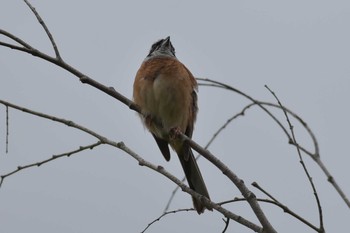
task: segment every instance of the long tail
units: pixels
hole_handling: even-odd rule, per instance
[[[190,188],[197,192],[198,193],[210,199],[209,194],[208,192],[200,171],[195,158],[191,149],[189,148],[183,152],[179,153],[178,154],[181,164],[185,173],[186,178]],[[201,203],[201,201],[193,197],[192,198],[194,207],[198,213],[199,214],[203,213],[206,207]],[[208,209],[211,210],[213,209]]]

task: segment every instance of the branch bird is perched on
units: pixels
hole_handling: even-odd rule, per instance
[[[175,57],[175,50],[170,40],[170,37],[155,42],[152,46],[148,55],[137,72],[134,83],[133,96],[135,103],[140,107],[142,112],[145,117],[141,116],[144,124],[154,137],[161,152],[166,160],[170,161],[170,153],[168,143],[176,151],[186,176],[190,188],[209,199],[209,194],[194,156],[191,149],[187,143],[179,139],[172,138],[170,132],[171,130],[181,131],[191,139],[198,109],[197,106],[197,83],[191,72]],[[194,207],[199,214],[204,212],[205,207],[200,200],[193,198]]]

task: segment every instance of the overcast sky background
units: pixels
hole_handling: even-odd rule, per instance
[[[178,57],[197,77],[204,77],[224,82],[237,88],[260,100],[275,102],[274,98],[264,87],[265,83],[274,90],[284,105],[300,115],[309,125],[318,139],[322,160],[348,196],[350,195],[350,157],[349,150],[350,112],[349,107],[350,91],[350,5],[349,1],[215,1],[211,3],[200,1],[32,1],[51,31],[65,61],[97,81],[114,88],[127,97],[131,97],[134,76],[153,42],[170,35]],[[20,232],[139,232],[161,214],[175,185],[157,173],[140,166],[128,155],[107,145],[75,156],[58,160],[41,167],[29,169],[7,178],[0,190],[0,220],[1,232],[11,233]],[[89,86],[81,84],[75,76],[47,62],[26,54],[0,47],[0,98],[31,109],[72,120],[114,140],[123,142],[146,159],[162,166],[182,179],[183,173],[175,154],[169,163],[165,162],[151,136],[142,126],[136,114],[114,99]],[[261,198],[266,197],[249,185],[254,180],[291,209],[318,226],[318,214],[313,194],[301,167],[295,148],[289,145],[286,137],[277,125],[258,108],[254,108],[228,126],[211,147],[211,151],[228,166]],[[18,166],[38,161],[93,143],[96,139],[71,128],[10,109],[10,132],[9,153],[5,155],[5,107],[0,107],[0,174],[5,174]],[[200,109],[193,139],[204,146],[219,126],[249,102],[236,94],[201,86],[198,93]],[[31,12],[22,1],[0,0],[0,28],[9,31],[38,49],[53,55],[49,40]],[[350,220],[350,211],[314,162],[305,155],[304,160],[313,178],[323,207],[324,221],[327,232],[344,232]],[[147,232],[221,232],[224,227],[221,215],[214,211],[199,216],[193,211],[168,216],[151,226]],[[211,164],[201,158],[199,165],[213,201],[219,202],[241,196],[238,190]],[[262,203],[263,209],[274,227],[280,232],[315,232],[276,207]],[[226,206],[231,211],[258,223],[245,202]],[[191,199],[186,193],[178,192],[171,206],[171,210],[192,207]],[[299,143],[312,150],[312,143],[305,131],[294,120],[296,137]],[[228,232],[252,232],[246,228],[231,221]],[[277,116],[285,123],[283,113],[276,111]]]

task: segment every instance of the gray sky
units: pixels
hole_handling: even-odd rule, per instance
[[[127,97],[131,97],[133,80],[137,70],[153,42],[170,35],[178,57],[197,77],[206,77],[227,83],[260,100],[275,101],[264,87],[265,83],[275,91],[282,102],[305,120],[314,132],[319,142],[322,160],[347,195],[350,195],[349,119],[350,57],[350,3],[345,1],[224,1],[213,3],[198,1],[102,1],[32,1],[54,36],[64,60],[99,82],[113,87]],[[139,232],[161,214],[175,185],[160,175],[137,165],[136,161],[121,151],[105,146],[68,158],[64,158],[38,168],[29,169],[6,179],[0,191],[0,218],[1,232]],[[35,57],[0,47],[0,98],[39,111],[72,120],[117,141],[122,141],[146,159],[163,166],[181,179],[183,172],[177,159],[174,155],[169,163],[165,162],[150,134],[144,130],[136,114],[120,103],[95,89],[81,83],[69,73]],[[235,121],[218,138],[210,149],[217,157],[228,165],[260,197],[266,197],[248,184],[257,182],[282,202],[317,226],[318,213],[311,189],[303,172],[295,149],[289,145],[283,132],[260,110],[256,108],[247,112],[246,116]],[[95,142],[94,138],[54,122],[41,119],[10,109],[10,134],[9,153],[5,155],[5,107],[1,108],[0,119],[0,174],[6,173],[21,165],[38,161]],[[199,113],[193,139],[204,146],[215,131],[231,116],[240,111],[247,101],[234,93],[205,87],[199,89]],[[13,33],[40,50],[53,54],[49,41],[33,15],[22,1],[2,0],[0,4],[0,28]],[[303,156],[314,181],[323,207],[326,232],[341,232],[348,228],[350,212],[321,171],[309,157]],[[153,225],[147,232],[221,232],[224,226],[221,214],[208,212],[200,216],[193,212],[170,215]],[[240,195],[236,188],[211,164],[201,158],[199,164],[213,201],[223,201]],[[261,204],[268,217],[279,232],[314,232],[272,205]],[[231,211],[258,223],[246,203],[227,205]],[[312,143],[306,132],[293,120],[298,142],[312,151]],[[181,192],[176,195],[171,209],[191,207],[191,197]],[[228,232],[252,232],[232,221]],[[283,113],[275,112],[284,123]]]

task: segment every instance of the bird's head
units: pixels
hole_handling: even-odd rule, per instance
[[[147,59],[159,56],[176,57],[175,54],[175,49],[172,44],[170,40],[170,36],[169,36],[164,39],[161,39],[153,44],[146,59]]]

